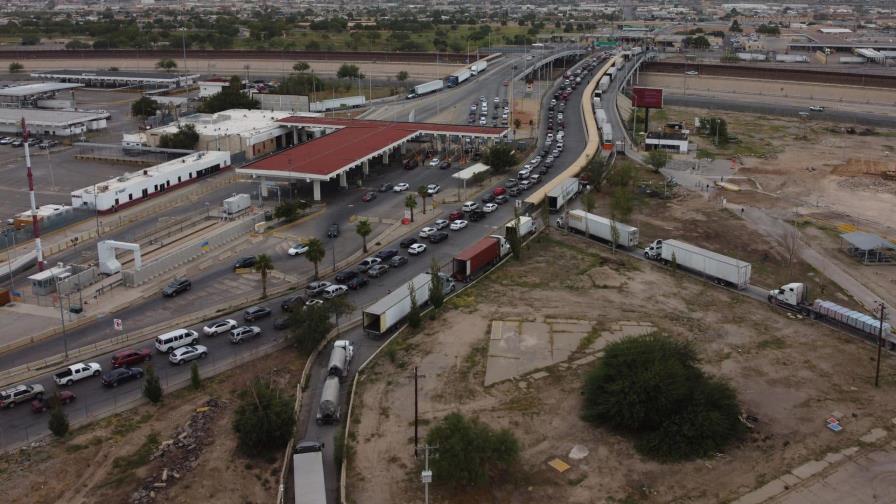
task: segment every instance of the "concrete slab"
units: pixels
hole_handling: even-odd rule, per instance
[[[734,504],[759,504],[787,490],[787,484],[779,478],[768,483],[762,487],[751,492],[741,497],[734,501]]]
[[[860,437],[860,441],[867,443],[873,443],[879,441],[887,436],[887,430],[880,428],[874,428],[866,434]]]
[[[787,486],[791,487],[799,484],[802,480],[792,474],[786,474],[777,479],[783,481]]]
[[[592,355],[589,356],[572,362],[573,366],[579,366],[587,364],[596,360],[597,358],[596,356]]]
[[[526,374],[532,371],[550,366],[567,360],[577,348],[581,340],[591,328],[590,324],[564,324],[563,328],[586,328],[579,332],[555,332],[551,323],[539,322],[493,321],[490,335],[489,350],[485,381],[486,386]]]
[[[549,373],[541,371],[531,374],[530,377],[534,380],[536,380],[544,378],[550,375],[549,374]]]
[[[813,460],[802,465],[792,470],[791,473],[804,480],[820,472],[829,466],[829,463],[824,461],[817,461]]]
[[[858,447],[850,447],[840,451],[842,454],[848,457],[850,457],[854,455],[858,452],[860,448]]]
[[[823,460],[830,464],[834,464],[846,459],[846,457],[843,453],[835,452],[834,453],[830,453],[825,456]]]
[[[848,459],[839,464],[833,471],[820,478],[815,478],[802,482],[800,486],[773,500],[777,504],[803,504],[808,502],[820,504],[848,503],[853,504],[876,504],[884,502],[893,502],[893,496],[896,492],[896,450],[878,450],[860,456],[855,459]]]
[[[559,332],[587,333],[591,331],[592,325],[590,322],[584,321],[573,323],[566,322],[562,323],[550,321],[549,323],[553,332]]]

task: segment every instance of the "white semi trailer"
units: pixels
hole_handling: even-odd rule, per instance
[[[750,263],[733,258],[683,242],[676,240],[656,240],[644,250],[645,257],[655,260],[661,260],[666,263],[672,263],[710,278],[717,283],[743,289],[749,285],[751,270]]]
[[[614,225],[616,229],[616,244],[626,248],[632,248],[637,247],[639,239],[639,232],[638,228],[614,221],[601,216],[589,213],[582,210],[572,210],[567,212],[566,221],[568,228],[584,234],[588,237],[595,237],[612,244],[613,243]],[[559,223],[563,223],[562,219]]]
[[[317,442],[303,441],[294,448],[293,463],[294,482],[293,487],[295,504],[327,504],[326,494],[325,477],[323,462],[323,444]]]
[[[364,309],[362,313],[362,321],[364,330],[371,335],[384,335],[394,328],[411,312],[411,286],[413,286],[414,297],[418,306],[424,306],[429,300],[431,277],[429,273],[421,273],[413,278],[409,283],[400,286],[377,302]]]

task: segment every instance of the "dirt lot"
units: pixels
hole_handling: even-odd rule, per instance
[[[185,389],[166,396],[159,407],[146,405],[75,431],[68,439],[4,455],[0,460],[0,484],[4,489],[4,502],[33,504],[61,502],[84,503],[161,502],[184,503],[211,502],[240,504],[270,502],[275,499],[281,466],[280,454],[264,459],[249,459],[236,452],[236,439],[231,427],[237,392],[256,376],[269,374],[274,370],[283,387],[293,391],[303,364],[289,351],[276,353],[204,382],[201,390]],[[178,440],[165,451],[164,456],[152,457],[169,440]],[[145,490],[138,501],[134,496],[141,488]],[[164,478],[162,486],[151,486]]]
[[[420,496],[419,467],[413,456],[413,382],[409,378],[415,365],[426,377],[419,382],[422,437],[428,424],[454,410],[477,416],[491,425],[511,428],[522,444],[522,462],[518,472],[505,483],[479,491],[457,493],[436,485],[434,500],[441,502],[621,502],[727,502],[827,450],[848,446],[872,427],[886,426],[896,410],[893,397],[895,361],[888,355],[883,363],[885,379],[880,389],[872,388],[873,348],[851,337],[808,321],[798,320],[736,294],[606,250],[580,238],[550,231],[528,247],[524,261],[507,265],[484,282],[451,301],[452,307],[419,333],[392,344],[361,385],[353,434],[354,449],[350,461],[350,501],[358,503],[408,502]],[[695,342],[708,372],[728,379],[737,389],[744,411],[761,419],[743,443],[709,459],[665,466],[639,457],[629,441],[580,420],[582,378],[588,366],[557,365],[547,369],[549,376],[482,387],[491,320],[542,320],[547,317],[597,321],[593,329],[599,332],[619,321],[648,322],[667,334]],[[836,411],[845,417],[846,430],[837,435],[825,430],[824,419]],[[573,467],[561,475],[546,463],[557,456]],[[574,445],[586,447],[590,454],[578,462],[567,457]],[[581,351],[587,353],[591,340],[585,339]]]

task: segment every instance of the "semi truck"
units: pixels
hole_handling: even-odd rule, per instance
[[[795,282],[786,284],[777,289],[770,290],[767,298],[770,303],[777,306],[813,319],[827,320],[849,329],[874,341],[881,335],[891,349],[896,345],[896,337],[893,333],[891,324],[885,321],[883,323],[875,317],[850,309],[829,301],[819,299],[809,302],[808,289],[806,284]]]
[[[251,196],[248,194],[242,193],[240,194],[236,194],[231,197],[224,200],[223,202],[224,214],[228,216],[232,216],[240,213],[247,209],[251,206]]]
[[[444,82],[441,80],[435,80],[422,84],[418,85],[414,87],[412,93],[407,96],[408,99],[411,99],[441,90],[444,86]]]
[[[497,263],[510,252],[510,246],[505,238],[497,235],[492,235],[483,238],[474,244],[461,251],[452,261],[452,276],[456,281],[468,282]]]
[[[605,92],[608,88],[610,83],[610,76],[606,75],[604,75],[600,80],[598,84],[598,88],[601,92]]]
[[[309,105],[309,110],[312,112],[323,112],[333,110],[363,107],[366,103],[366,97],[361,95],[330,99],[314,102]]]
[[[411,309],[411,286],[413,286],[414,297],[418,306],[423,306],[429,301],[431,278],[429,272],[416,275],[409,283],[402,285],[362,311],[362,322],[364,330],[369,334],[376,336],[385,334],[397,327],[399,323],[405,319]],[[450,277],[443,277],[443,292],[447,293],[454,290],[454,284]]]
[[[578,195],[580,184],[578,178],[567,178],[547,193],[547,201],[550,213],[557,212],[570,200]]]
[[[457,86],[470,78],[472,74],[469,68],[464,68],[455,72],[448,76],[446,83],[447,87],[453,87]]]
[[[294,449],[293,462],[294,484],[293,488],[295,504],[327,504],[326,494],[325,477],[322,451],[324,447],[322,443],[311,441],[301,441]]]
[[[742,289],[746,288],[749,284],[751,271],[750,263],[726,256],[677,240],[656,240],[644,249],[644,255],[649,259],[662,261],[666,263],[673,263],[710,278],[716,283]]]
[[[350,363],[353,356],[353,346],[351,342],[347,340],[338,340],[334,342],[329,361],[327,374],[330,376],[336,376],[340,378],[344,378],[348,375]]]
[[[488,60],[482,59],[471,64],[470,69],[471,72],[474,76],[485,71],[488,66]]]
[[[616,244],[626,248],[633,248],[638,245],[639,237],[639,232],[638,228],[614,221],[601,216],[589,213],[582,210],[572,210],[567,213],[565,221],[568,228],[582,233],[587,237],[595,237],[600,239],[609,243],[613,243],[613,230],[614,224],[617,232]],[[562,225],[563,221],[558,219],[558,224]]]
[[[316,417],[316,422],[320,425],[338,423],[341,417],[340,394],[340,376],[329,375],[325,380],[322,390],[319,404],[319,408]]]
[[[519,229],[517,229],[517,219],[513,219],[505,225],[505,236],[509,239],[512,233],[516,233],[521,238],[523,238],[531,233],[535,233],[535,224],[532,218],[527,216],[518,216],[519,224]]]

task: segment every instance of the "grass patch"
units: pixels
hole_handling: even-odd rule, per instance
[[[595,326],[593,326],[589,333],[582,338],[577,346],[577,352],[582,352],[587,350],[597,339],[600,335],[601,329]]]
[[[114,420],[115,424],[112,430],[113,435],[122,437],[134,431],[142,425],[149,421],[153,415],[149,411],[140,416],[136,417],[125,414],[119,415]]]
[[[114,486],[118,486],[127,481],[136,479],[135,471],[149,462],[152,455],[160,444],[157,432],[152,432],[146,436],[143,443],[133,453],[115,458],[112,463],[112,467],[110,477],[101,484],[100,487]]]
[[[475,289],[468,289],[463,292],[448,299],[446,303],[449,307],[455,309],[467,312],[475,311],[477,307],[477,302],[476,297],[473,291]]]
[[[758,348],[764,350],[777,350],[786,348],[789,346],[786,341],[782,337],[774,336],[769,338],[764,339],[757,344]]]

